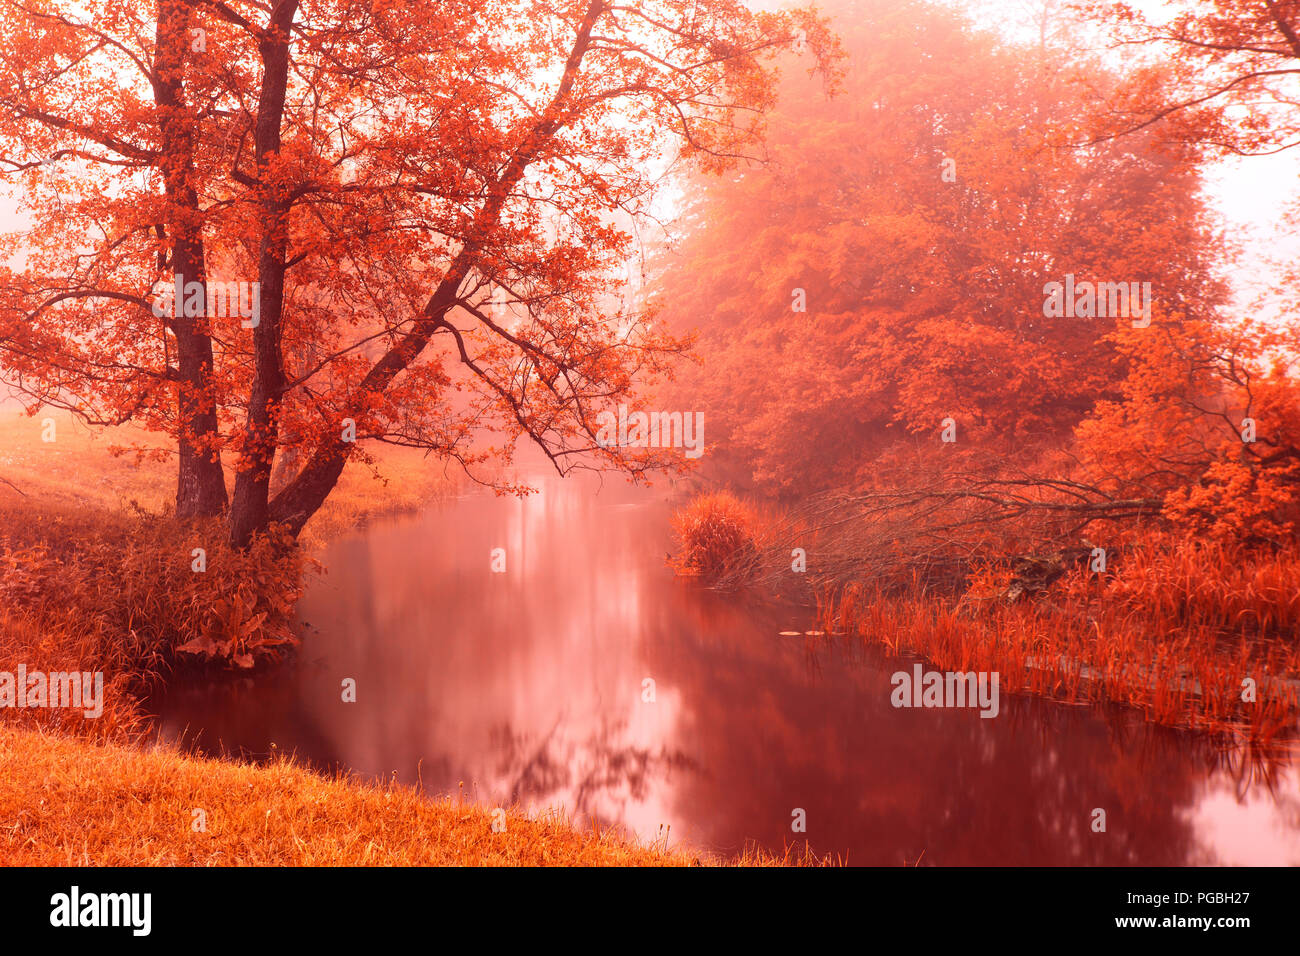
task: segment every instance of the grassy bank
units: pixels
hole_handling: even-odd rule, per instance
[[[822,605],[819,626],[828,633],[854,636],[896,654],[918,655],[942,671],[999,673],[1001,690],[1070,703],[1112,703],[1134,708],[1153,723],[1235,736],[1263,746],[1295,737],[1300,703],[1300,652],[1294,637],[1300,600],[1284,569],[1300,569],[1300,554],[1280,555],[1245,567],[1222,564],[1224,585],[1243,577],[1275,583],[1258,591],[1231,592],[1215,603],[1203,587],[1183,594],[1181,586],[1204,580],[1204,573],[1190,579],[1143,574],[1155,561],[1190,562],[1200,547],[1188,546],[1121,566],[1111,583],[1085,571],[1072,573],[1032,600],[1004,601],[1005,580],[991,587],[981,581],[960,597],[927,591],[923,586],[889,593],[877,586],[848,586]],[[1243,594],[1256,605],[1258,616],[1234,607]]]
[[[314,562],[309,556],[328,540],[359,527],[376,516],[409,511],[456,490],[457,484],[412,450],[383,448],[378,459],[350,464],[328,504],[309,523],[298,548],[286,550],[262,539],[246,553],[229,547],[221,520],[176,521],[170,510],[175,481],[172,456],[152,449],[158,438],[132,428],[89,430],[65,414],[28,416],[11,408],[0,413],[0,668],[21,663],[45,670],[104,671],[110,683],[106,716],[90,722],[29,712],[17,720],[105,737],[134,724],[131,693],[177,663],[215,662],[245,669],[294,645],[295,604]]]
[[[0,725],[0,860],[9,865],[182,866],[453,865],[632,865],[681,866],[712,862],[691,853],[643,846],[616,833],[581,831],[561,819],[533,819],[512,810],[504,814],[504,832],[494,832],[492,809],[447,799],[429,799],[410,787],[373,785],[315,774],[283,758],[263,767],[196,758],[161,749],[145,750]],[[751,854],[738,863],[763,866],[777,861]]]

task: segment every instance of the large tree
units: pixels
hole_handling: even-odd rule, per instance
[[[641,380],[663,371],[679,345],[635,314],[611,314],[607,305],[636,220],[649,213],[664,166],[679,159],[715,169],[758,150],[774,77],[769,55],[798,41],[822,64],[832,45],[822,23],[809,13],[755,14],[733,0],[553,3],[498,0],[428,3],[166,0],[155,10],[106,1],[76,20],[43,3],[6,3],[0,99],[9,116],[0,131],[8,164],[23,180],[37,224],[38,251],[5,280],[1,335],[11,373],[42,398],[115,420],[133,415],[196,445],[209,465],[226,449],[236,464],[229,533],[240,545],[276,520],[296,533],[325,500],[360,440],[373,439],[428,448],[471,465],[527,436],[564,471],[582,459],[638,471],[655,462],[597,442],[597,411],[633,396]],[[146,290],[182,275],[257,284],[260,308],[255,324],[234,316],[156,317]],[[199,388],[186,388],[179,350],[182,330],[198,343]],[[275,495],[271,485],[275,456],[288,447],[302,466]],[[502,437],[486,452],[477,440],[493,429]]]

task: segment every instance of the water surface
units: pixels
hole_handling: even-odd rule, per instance
[[[652,492],[616,480],[540,478],[540,493],[525,500],[476,493],[338,541],[323,555],[329,573],[312,587],[300,607],[306,638],[297,660],[272,672],[233,682],[173,687],[152,703],[164,735],[185,734],[205,750],[263,756],[277,746],[321,767],[421,784],[432,793],[457,793],[491,806],[560,807],[580,819],[620,824],[641,836],[728,854],[753,844],[777,851],[805,844],[857,864],[1300,864],[1300,796],[1294,766],[1262,767],[1240,753],[1225,753],[1198,736],[1147,726],[1122,711],[1063,705],[1002,695],[1000,716],[982,720],[975,710],[893,709],[889,674],[911,665],[832,638],[778,636],[780,631],[812,628],[807,611],[714,594],[674,577],[665,564],[668,507]],[[506,571],[493,573],[491,549],[505,548]],[[342,702],[342,681],[356,680],[356,703]],[[1090,828],[1096,808],[1106,810],[1106,833]],[[791,830],[802,810],[807,832]]]

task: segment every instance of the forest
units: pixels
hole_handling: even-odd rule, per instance
[[[1279,0],[1028,0],[1015,6],[911,0],[415,0],[0,0],[0,862],[26,866],[871,864],[953,866],[1300,864],[1300,311],[1295,260],[1300,5]]]

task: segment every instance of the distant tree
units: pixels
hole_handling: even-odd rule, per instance
[[[1223,291],[1211,272],[1219,248],[1204,224],[1195,154],[1139,136],[1082,150],[1057,150],[1051,140],[1060,124],[1082,124],[1098,103],[1076,79],[1083,71],[1099,84],[1105,74],[1099,65],[1061,57],[1048,36],[1030,48],[1007,47],[942,8],[921,3],[832,5],[848,54],[844,95],[831,100],[794,72],[783,85],[769,135],[770,164],[746,166],[730,176],[693,178],[684,238],[663,255],[655,305],[674,331],[699,330],[699,366],[682,377],[676,401],[699,404],[738,479],[767,491],[795,496],[868,479],[881,456],[898,445],[938,445],[943,421],[953,419],[959,450],[977,446],[1003,456],[1031,446],[1064,445],[1099,401],[1119,401],[1131,358],[1120,342],[1132,319],[1045,314],[1045,285],[1052,281],[1148,282],[1163,325],[1208,319]]]

